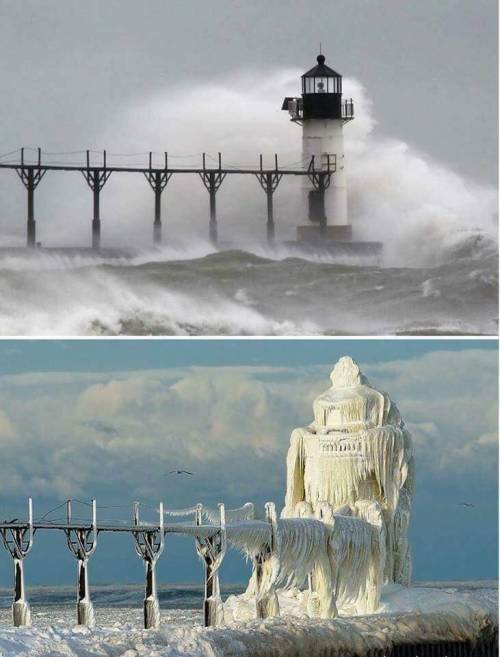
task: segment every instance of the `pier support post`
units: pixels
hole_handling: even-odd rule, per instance
[[[33,168],[28,170],[27,197],[27,247],[34,247],[36,243],[36,223],[34,217],[34,189],[35,189],[33,180],[34,178]]]
[[[153,240],[154,244],[161,244],[162,240],[162,235],[161,212],[161,192],[155,189],[155,205],[154,212],[153,235]]]
[[[275,157],[275,167],[274,171],[269,171],[265,172],[263,169],[263,158],[260,154],[260,172],[256,176],[262,188],[266,194],[267,202],[267,212],[266,233],[267,241],[270,246],[273,246],[275,242],[275,229],[273,203],[273,195],[284,174],[278,172],[278,159],[276,154]]]
[[[100,197],[100,192],[111,175],[111,171],[106,168],[106,151],[103,152],[103,168],[97,167],[90,167],[90,151],[87,150],[86,156],[87,158],[87,165],[86,169],[82,169],[82,173],[88,185],[93,193],[93,212],[92,227],[91,231],[92,237],[91,243],[94,250],[99,250],[101,241]]]
[[[277,518],[276,509],[274,503],[268,502],[265,506],[266,520],[271,524],[271,543],[266,550],[256,555],[253,560],[254,564],[256,596],[256,617],[262,619],[274,616],[280,616],[280,611],[278,598],[271,581],[268,581],[269,573],[265,572],[271,568],[269,561],[278,546]]]
[[[13,623],[15,627],[30,626],[31,624],[31,617],[30,608],[25,595],[23,559],[14,558],[15,584],[15,588],[14,599],[12,607]]]
[[[96,549],[97,539],[96,501],[92,499],[92,520],[91,527],[79,526],[72,525],[72,508],[71,499],[66,502],[67,516],[67,528],[64,530],[66,534],[68,547],[77,560],[77,624],[91,627],[95,625],[95,620],[94,611],[90,595],[88,580],[88,561]]]
[[[199,173],[200,176],[209,194],[210,219],[209,222],[209,238],[212,245],[216,246],[218,241],[218,233],[216,207],[216,194],[220,187],[226,175],[226,173],[222,171],[221,162],[221,153],[218,154],[218,169],[214,169],[210,170],[206,169],[206,157],[204,152],[203,155],[203,171]]]
[[[266,192],[267,200],[267,215],[266,232],[267,240],[268,244],[273,245],[275,240],[275,228],[274,224],[273,201],[273,193],[268,191]],[[270,180],[271,174],[267,174],[267,184],[268,190],[270,185]]]
[[[144,561],[145,567],[145,595],[143,607],[144,611],[144,629],[151,629],[160,627],[160,608],[157,594],[156,577],[156,564],[158,559],[162,553],[164,548],[164,515],[163,502],[159,506],[159,513],[160,519],[158,527],[152,527],[147,525],[141,526],[139,515],[139,503],[134,503],[133,517],[135,530],[133,532],[134,538],[136,543],[135,547],[137,555]]]
[[[29,604],[26,598],[24,579],[24,559],[32,548],[34,532],[33,527],[33,516],[32,501],[29,497],[28,504],[28,519],[26,523],[16,520],[9,526],[4,526],[0,531],[4,545],[11,555],[13,559],[14,569],[14,597],[12,607],[12,611],[13,623],[15,627],[31,626],[31,616]]]
[[[210,242],[214,245],[216,245],[218,241],[217,223],[216,206],[216,197],[215,180],[215,176],[214,172],[210,172],[209,177],[209,204],[210,208],[209,231],[209,236]]]
[[[336,171],[336,158],[332,160],[330,155],[327,155],[327,166],[317,170],[315,166],[315,157],[314,154],[308,167],[308,177],[315,188],[309,194],[309,221],[319,224],[319,233],[321,238],[325,239],[327,235],[327,219],[325,209],[325,190],[330,186],[331,176]]]
[[[91,239],[93,249],[99,249],[100,247],[101,226],[100,215],[100,189],[97,182],[98,172],[94,172],[93,203],[93,211],[92,228],[91,232],[92,236],[92,241]]]
[[[318,187],[317,191],[318,195],[318,205],[317,209],[318,211],[319,229],[320,237],[325,240],[327,232],[327,220],[325,208],[325,174],[320,174],[319,177]]]
[[[27,191],[27,245],[30,249],[36,246],[36,223],[34,213],[34,192],[46,172],[41,163],[41,148],[38,149],[38,163],[31,165],[25,165],[24,160],[24,147],[21,150],[21,166],[16,170],[21,180]]]
[[[164,169],[152,169],[152,152],[149,155],[149,170],[144,172],[144,174],[154,193],[155,201],[154,212],[153,235],[154,244],[161,244],[162,240],[161,205],[161,196],[173,173],[168,171],[168,156],[165,152],[165,165]]]
[[[204,592],[203,615],[205,627],[216,627],[224,624],[224,616],[223,605],[220,593],[220,587],[218,571],[224,558],[227,546],[225,512],[224,504],[219,504],[219,530],[211,536],[204,537],[196,536],[196,551],[204,565]],[[198,504],[196,514],[196,525],[200,526],[202,522],[202,505]]]

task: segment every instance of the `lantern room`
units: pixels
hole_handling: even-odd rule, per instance
[[[303,119],[342,119],[342,76],[325,64],[325,57],[321,53],[317,58],[317,65],[305,73],[302,78]]]
[[[342,94],[342,76],[325,64],[325,57],[321,53],[317,58],[317,65],[305,73],[302,77],[302,94]]]
[[[342,101],[342,76],[337,72],[325,64],[325,56],[321,53],[317,58],[317,64],[301,76],[302,84],[302,97],[298,98],[286,97],[281,108],[288,111],[293,121],[301,123],[310,119],[339,119],[344,123],[354,118],[354,113],[352,100]]]

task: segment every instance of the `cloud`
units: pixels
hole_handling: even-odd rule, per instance
[[[370,365],[365,368],[371,379],[389,391],[397,403],[412,433],[416,452],[420,464],[433,471],[454,470],[461,473],[473,467],[481,468],[490,473],[495,469],[497,461],[498,429],[497,425],[498,409],[498,372],[496,351],[469,349],[460,352],[436,351],[416,359],[395,361]]]
[[[0,377],[4,408],[10,412],[0,411],[0,440],[7,477],[0,479],[1,496],[35,495],[57,499],[69,496],[97,496],[102,499],[164,498],[171,507],[206,500],[238,504],[249,499],[281,499],[284,493],[285,459],[292,428],[306,425],[312,420],[312,399],[329,385],[330,363],[305,367],[202,367],[110,373],[36,373],[29,375]],[[413,359],[361,365],[371,380],[388,391],[397,402],[414,439],[418,482],[430,477],[467,477],[481,471],[484,477],[494,478],[497,460],[496,363],[493,352],[471,349],[458,352],[436,352]],[[189,481],[164,477],[165,471],[183,467],[196,473]]]
[[[11,441],[16,438],[17,434],[16,428],[7,414],[3,409],[0,409],[0,446],[8,441]]]

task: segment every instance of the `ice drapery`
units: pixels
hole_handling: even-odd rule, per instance
[[[309,427],[295,429],[292,434],[287,459],[287,488],[283,517],[292,517],[300,513],[299,503],[309,503],[314,514],[325,502],[335,508],[344,507],[354,508],[358,502],[365,500],[379,503],[383,512],[385,547],[381,552],[384,557],[384,580],[408,584],[411,572],[410,552],[406,536],[409,523],[413,490],[413,456],[411,439],[397,408],[388,395],[373,388],[351,357],[342,357],[331,374],[332,386],[313,402],[314,420]]]
[[[267,521],[250,520],[231,523],[226,529],[228,543],[242,551],[253,563],[253,573],[246,595],[255,596],[257,612],[262,617],[279,614],[277,590],[309,587],[307,605],[310,617],[332,618],[337,615],[337,605],[350,605],[356,612],[374,612],[379,604],[383,570],[383,552],[385,548],[384,524],[380,504],[372,502],[355,508],[353,516],[342,516],[334,514],[331,507],[323,506],[322,518],[307,517],[307,504],[301,509],[305,517],[273,519],[272,511]]]
[[[266,520],[256,520],[253,505],[248,504],[228,512],[227,541],[239,549],[253,562],[253,573],[245,596],[255,596],[257,617],[279,615],[278,589],[303,589],[307,613],[313,617],[332,618],[337,615],[337,607],[356,613],[373,613],[379,608],[383,582],[409,583],[411,571],[410,552],[407,538],[413,490],[414,470],[411,438],[397,408],[388,395],[373,388],[352,359],[346,356],[339,360],[331,374],[332,386],[313,401],[314,420],[308,427],[295,429],[291,436],[287,460],[287,485],[285,506],[278,520],[273,503],[266,504]],[[211,522],[216,522],[216,513],[206,509],[203,515]]]

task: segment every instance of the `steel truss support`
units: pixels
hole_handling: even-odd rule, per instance
[[[210,205],[209,240],[215,246],[217,245],[218,237],[217,223],[216,206],[216,194],[225,178],[226,174],[221,171],[222,164],[221,159],[221,153],[218,154],[218,170],[206,170],[206,156],[203,152],[203,171],[199,173],[200,177],[209,193]]]
[[[196,550],[199,557],[204,564],[204,602],[203,607],[204,627],[224,625],[224,616],[223,605],[220,593],[219,570],[225,556],[227,545],[225,511],[224,503],[218,504],[219,510],[220,527],[218,532],[210,537],[195,539]],[[198,504],[196,512],[196,525],[202,525],[202,505]]]
[[[312,156],[308,169],[308,177],[313,185],[317,195],[314,212],[315,216],[310,216],[311,221],[319,221],[319,231],[321,237],[326,237],[327,219],[325,209],[325,190],[330,186],[331,180],[331,176],[336,170],[336,156],[326,155],[326,171],[323,167],[317,171],[315,164],[315,155]],[[310,213],[311,211],[311,203],[310,205]]]
[[[271,524],[271,543],[264,551],[258,554],[254,555],[253,559],[256,597],[256,617],[262,619],[274,616],[279,616],[280,612],[278,598],[276,592],[273,587],[269,587],[268,576],[266,578],[266,570],[270,569],[269,561],[278,548],[277,516],[275,504],[271,502],[267,502],[265,506],[265,513],[267,522]]]
[[[168,156],[165,152],[165,166],[164,170],[152,170],[152,154],[150,151],[149,156],[149,170],[144,172],[144,174],[154,193],[155,197],[154,222],[153,225],[153,240],[155,244],[160,244],[162,240],[161,207],[161,195],[172,175],[172,172],[168,172]]]
[[[144,629],[158,628],[160,625],[160,609],[157,595],[156,574],[156,563],[163,551],[164,547],[164,514],[163,503],[159,503],[159,513],[160,519],[158,527],[140,526],[139,509],[139,502],[134,503],[133,518],[135,528],[133,532],[134,538],[136,543],[135,547],[137,555],[144,561],[146,574],[144,606]]]
[[[92,500],[92,521],[90,527],[71,527],[72,521],[72,505],[71,500],[67,500],[66,505],[67,524],[68,528],[64,530],[67,538],[67,544],[74,557],[77,559],[77,624],[92,627],[95,625],[94,611],[90,596],[88,580],[88,560],[95,551],[97,544],[97,533],[96,500]]]
[[[0,531],[4,545],[11,555],[14,563],[14,596],[12,608],[13,623],[15,627],[27,626],[31,626],[31,614],[29,604],[26,598],[25,591],[23,561],[32,547],[34,534],[33,523],[33,516],[32,499],[28,499],[28,523],[17,527],[2,528]]]
[[[275,155],[275,171],[263,172],[263,159],[261,154],[260,157],[260,172],[256,176],[262,188],[266,194],[267,200],[267,221],[266,225],[267,239],[268,244],[273,245],[275,240],[275,230],[273,206],[273,195],[284,174],[278,172],[278,158],[276,153]]]
[[[101,234],[100,205],[100,192],[111,175],[111,171],[106,168],[106,151],[103,151],[103,168],[94,167],[90,168],[90,151],[87,150],[86,155],[87,161],[87,165],[86,169],[82,169],[82,173],[88,185],[93,193],[93,209],[92,232],[92,248],[97,250],[100,248]]]
[[[41,165],[41,149],[38,148],[38,165],[24,165],[24,148],[21,149],[21,165],[16,171],[27,191],[27,246],[31,248],[36,247],[36,222],[34,216],[34,192],[40,182],[47,171]]]

